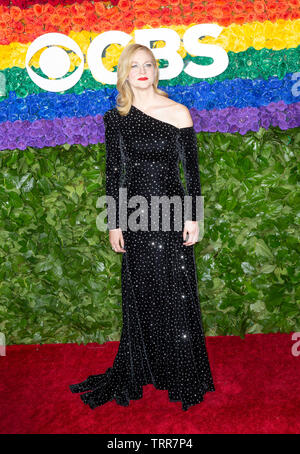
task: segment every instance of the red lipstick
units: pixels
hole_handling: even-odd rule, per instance
[[[146,80],[149,78],[147,77],[141,77],[137,80]]]

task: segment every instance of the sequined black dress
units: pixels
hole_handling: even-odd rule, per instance
[[[183,201],[184,193],[192,196],[190,217],[182,215],[182,219],[198,220],[195,200],[201,193],[198,160],[197,138],[193,127],[178,128],[169,123],[157,119],[132,106],[127,116],[121,116],[115,107],[104,114],[106,154],[106,196],[112,196],[117,202],[117,207],[122,204],[119,188],[127,188],[127,200],[136,195],[143,195],[148,203],[148,230],[132,230],[120,225],[122,214],[108,210],[108,228],[122,228],[126,253],[122,253],[122,305],[123,323],[119,348],[113,364],[106,372],[90,376],[83,382],[69,386],[72,392],[90,391],[79,396],[92,409],[114,399],[119,405],[128,406],[130,401],[143,398],[143,385],[152,384],[159,390],[168,390],[169,400],[173,402],[181,401],[183,411],[202,401],[206,392],[215,391],[206,348],[198,296],[197,279],[193,246],[183,246],[182,230],[175,231],[174,215],[175,211],[170,204],[170,230],[163,229],[161,209],[158,221],[153,220],[156,230],[151,229],[150,195],[167,196],[179,195]],[[186,192],[181,182],[178,164],[180,159],[182,163],[187,187]],[[139,206],[130,207],[126,206],[127,219]]]

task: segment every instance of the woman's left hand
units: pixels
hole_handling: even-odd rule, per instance
[[[186,239],[187,232],[189,234],[188,241],[183,242],[183,245],[187,246],[195,244],[198,240],[199,234],[199,230],[198,221],[185,221],[183,235],[183,240],[187,240]]]

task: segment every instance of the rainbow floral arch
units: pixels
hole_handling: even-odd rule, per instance
[[[0,150],[33,147],[40,148],[65,144],[80,144],[84,146],[104,141],[103,113],[115,105],[116,89],[113,85],[102,84],[94,79],[86,62],[82,76],[75,86],[63,92],[55,93],[41,89],[29,77],[25,64],[26,53],[32,42],[41,35],[54,32],[64,34],[75,40],[85,56],[90,44],[95,37],[106,31],[119,30],[129,34],[134,42],[134,31],[139,30],[165,27],[175,31],[180,37],[182,46],[177,50],[186,65],[190,60],[200,65],[210,64],[202,57],[188,55],[181,40],[188,29],[198,24],[213,23],[223,27],[217,39],[206,35],[200,43],[215,44],[222,47],[227,53],[229,61],[227,69],[220,75],[212,78],[200,79],[193,78],[183,71],[173,79],[160,81],[159,85],[173,100],[187,105],[192,115],[196,132],[204,131],[213,132],[217,131],[244,134],[248,132],[276,126],[283,130],[300,127],[300,0],[276,1],[251,0],[247,1],[238,0],[228,1],[149,0],[146,4],[140,0],[90,1],[54,0],[50,1],[0,0]],[[115,71],[123,47],[118,44],[111,44],[105,51],[102,62],[108,70]],[[39,64],[42,49],[30,60],[31,67],[42,74]],[[75,53],[71,53],[69,76],[79,66],[79,60]],[[164,47],[164,41],[156,41],[153,47]],[[158,64],[162,67],[168,62],[161,59]]]

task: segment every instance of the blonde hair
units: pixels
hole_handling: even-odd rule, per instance
[[[133,43],[125,47],[121,54],[118,62],[117,73],[117,82],[116,87],[119,92],[116,99],[117,103],[117,108],[121,116],[122,115],[127,115],[131,107],[133,100],[134,94],[130,86],[130,82],[126,80],[129,74],[131,67],[131,63],[134,55],[136,51],[141,50],[147,51],[151,59],[155,69],[155,74],[154,79],[153,86],[155,93],[163,96],[168,97],[167,93],[157,88],[159,77],[159,69],[155,57],[151,50],[147,47],[143,45],[137,43]]]

